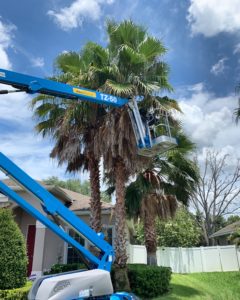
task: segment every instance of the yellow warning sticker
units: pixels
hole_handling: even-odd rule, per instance
[[[96,98],[96,92],[89,91],[81,89],[75,88],[73,88],[73,91],[74,93],[83,95]]]

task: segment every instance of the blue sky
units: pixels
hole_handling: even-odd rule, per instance
[[[232,154],[236,156],[240,149],[240,143],[236,138],[240,129],[234,124],[232,112],[237,103],[237,98],[235,94],[235,84],[240,81],[240,12],[239,8],[240,0],[148,0],[58,0],[26,1],[9,0],[1,2],[0,19],[0,67],[20,72],[43,77],[53,74],[53,63],[56,56],[63,51],[73,50],[78,51],[88,41],[94,41],[106,46],[107,40],[104,29],[106,18],[111,18],[117,21],[130,18],[135,22],[148,28],[149,33],[160,39],[169,50],[164,59],[171,67],[170,81],[175,90],[173,97],[178,100],[184,112],[183,123],[186,130],[197,144],[200,156],[210,147]],[[65,177],[64,168],[57,168],[57,164],[49,159],[48,155],[51,148],[51,141],[43,140],[34,131],[34,125],[28,105],[31,98],[26,94],[1,96],[0,117],[0,127],[1,151],[8,155],[34,177],[39,179],[54,175]]]

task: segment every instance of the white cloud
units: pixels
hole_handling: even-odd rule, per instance
[[[58,11],[54,11],[52,10],[48,11],[48,15],[53,18],[56,24],[62,29],[66,31],[70,30],[74,28],[81,27],[84,19],[89,19],[95,21],[99,19],[101,15],[102,11],[102,5],[107,4],[113,4],[114,0],[74,0],[70,6],[62,8]]]
[[[32,112],[29,107],[31,97],[25,93],[13,93],[6,95],[1,95],[1,101],[0,120],[1,128],[0,132],[1,148],[0,150],[11,159],[32,177],[38,179],[43,179],[53,175],[62,178],[66,177],[65,172],[65,166],[58,167],[57,162],[50,159],[49,154],[52,148],[52,143],[48,140],[43,140],[41,136],[36,133],[34,129],[35,125],[32,116]],[[87,179],[89,174],[79,174],[79,179]],[[8,86],[0,85],[0,89],[12,89]],[[0,178],[3,177],[0,172]]]
[[[223,58],[221,58],[217,63],[212,66],[210,72],[217,76],[217,75],[221,74],[225,71],[226,67],[225,61],[226,63],[227,59],[226,57]]]
[[[234,109],[237,107],[237,100],[235,95],[229,95],[225,97],[217,97],[207,91],[203,88],[202,90],[193,91],[192,96],[181,98],[179,101],[180,106],[184,114],[181,117],[183,124],[185,130],[196,144],[200,152],[204,151],[208,148],[212,148],[232,154],[236,156],[240,156],[240,140],[238,139],[240,127],[236,125],[233,114]]]
[[[240,54],[240,43],[239,43],[235,45],[234,49],[233,54]]]
[[[189,7],[188,12],[187,18],[189,22],[191,27],[191,31],[193,35],[202,34],[207,37],[212,37],[222,32],[235,33],[239,31],[240,27],[240,17],[239,0],[232,0],[228,1],[224,0],[191,0],[191,3]]]
[[[7,69],[11,69],[11,67],[12,67],[8,56],[6,51],[4,47],[0,44],[0,68]]]
[[[3,68],[7,69],[11,69],[11,64],[7,53],[7,49],[12,45],[13,32],[16,28],[17,27],[9,23],[8,25],[3,23],[0,18],[0,67]]]
[[[33,67],[40,67],[40,68],[44,66],[45,65],[44,58],[40,57],[34,57],[36,58],[32,58],[31,61]]]

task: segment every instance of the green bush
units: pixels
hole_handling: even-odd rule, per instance
[[[32,284],[31,282],[28,282],[24,287],[16,289],[8,290],[0,290],[0,299],[3,300],[26,300],[30,289]]]
[[[193,215],[185,208],[178,209],[174,218],[166,221],[163,221],[159,219],[156,221],[157,241],[159,247],[193,247],[198,245],[200,241],[201,234],[201,230],[198,225]],[[143,245],[145,244],[144,235],[144,227],[142,223],[135,224],[136,238],[136,243]]]
[[[169,291],[170,282],[171,276],[171,269],[166,267],[152,266],[137,264],[128,265],[128,275],[131,288],[132,292],[139,296],[145,299],[159,296]]]
[[[159,296],[169,291],[169,288],[171,276],[171,269],[166,267],[152,266],[141,264],[128,264],[128,275],[131,288],[131,291],[140,297],[142,297],[145,299]],[[45,273],[45,275],[50,274],[55,274],[63,272],[71,271],[73,270],[84,269],[84,264],[57,264],[52,266],[50,271]],[[111,276],[114,289],[115,289],[114,274],[115,268],[113,265],[111,272]]]
[[[44,275],[54,274],[58,274],[59,273],[72,271],[76,270],[85,269],[87,268],[83,265],[85,264],[73,263],[71,264],[56,264],[52,266],[49,272],[45,272]]]
[[[21,287],[26,284],[27,268],[27,261],[26,246],[24,238],[19,228],[15,222],[11,211],[7,209],[0,209],[0,273],[0,290],[13,289]]]

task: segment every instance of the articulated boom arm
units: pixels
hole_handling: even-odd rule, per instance
[[[78,233],[83,236],[101,251],[101,257],[97,257],[75,240],[67,233],[66,233],[62,227],[51,220],[48,217],[33,206],[2,182],[0,182],[0,192],[10,198],[31,215],[38,220],[65,241],[75,247],[90,264],[93,269],[96,268],[110,271],[114,254],[111,244],[110,246],[103,238],[103,234],[97,234],[79,218],[50,193],[29,176],[9,159],[0,152],[0,168],[4,173],[26,189],[28,191],[32,193],[40,202],[44,211],[55,219],[58,219],[72,228]]]
[[[172,148],[176,147],[177,143],[175,138],[172,138],[168,121],[167,113],[162,118],[159,114],[157,118],[152,115],[149,120],[142,120],[138,107],[136,98],[131,99],[122,98],[102,93],[98,91],[91,90],[58,82],[52,80],[44,79],[15,72],[9,71],[4,69],[0,69],[0,83],[6,84],[17,88],[17,91],[24,91],[30,94],[38,93],[58,97],[76,100],[90,101],[94,103],[103,104],[116,107],[120,107],[128,104],[128,109],[136,139],[136,143],[138,148],[138,154],[151,157],[159,153],[163,153]],[[0,90],[0,94],[3,94],[14,91]],[[150,127],[149,123],[154,123]],[[160,121],[164,118],[164,122]]]
[[[73,99],[77,100],[78,99],[97,103],[101,104],[112,105],[110,106],[120,107],[128,103],[129,99],[122,98],[92,90],[87,89],[58,82],[52,80],[44,79],[15,72],[6,70],[4,69],[0,69],[0,83],[10,85],[18,89],[26,92],[31,94],[38,93],[64,98]]]

